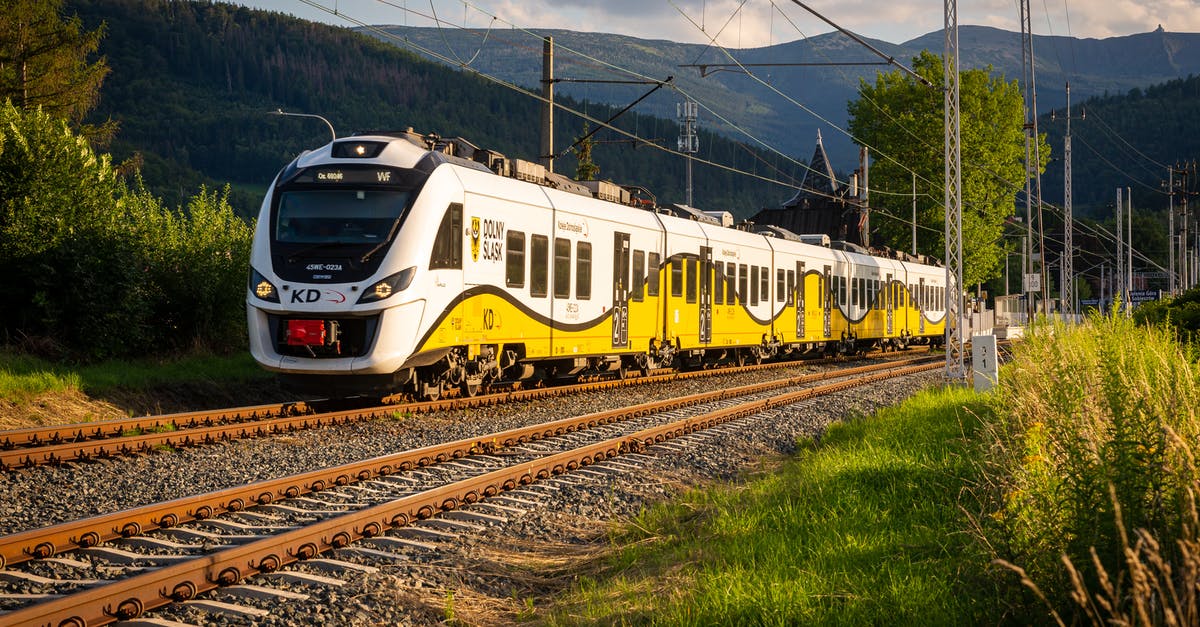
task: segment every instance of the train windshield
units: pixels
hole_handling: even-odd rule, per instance
[[[393,227],[408,205],[413,192],[405,190],[355,189],[337,189],[301,190],[283,192],[280,198],[274,235],[277,242],[304,244],[341,244],[354,245],[383,243],[388,239]]]

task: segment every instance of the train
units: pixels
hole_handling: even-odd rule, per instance
[[[575,181],[547,170],[543,165],[477,147],[463,139],[405,131],[355,134],[301,154],[279,172],[265,196],[255,225],[246,298],[250,350],[256,362],[294,388],[332,396],[403,394],[429,400],[452,394],[474,395],[494,384],[537,385],[557,380],[634,376],[667,368],[686,369],[879,348],[899,350],[916,343],[941,343],[945,330],[946,271],[934,262],[922,263],[901,253],[880,254],[766,226],[733,223],[683,205],[660,205],[646,189],[603,181]]]

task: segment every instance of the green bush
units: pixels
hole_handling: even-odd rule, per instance
[[[1058,611],[1069,614],[1079,609],[1072,605],[1072,590],[1103,588],[1101,570],[1120,588],[1130,530],[1138,529],[1162,542],[1164,560],[1179,558],[1173,538],[1181,538],[1192,517],[1190,499],[1198,478],[1194,447],[1200,432],[1200,386],[1195,363],[1167,329],[1141,326],[1122,316],[1094,316],[1083,325],[1046,324],[1035,327],[1026,339],[1014,345],[1012,362],[1002,370],[995,400],[996,421],[992,424],[989,477],[995,499],[990,517],[984,517],[988,544],[996,548],[999,557],[1024,569]],[[1062,566],[1065,558],[1078,570],[1079,582]]]
[[[1134,310],[1133,319],[1140,324],[1166,325],[1175,331],[1180,341],[1195,345],[1200,338],[1200,287],[1182,293],[1174,298],[1144,303]]]
[[[169,211],[138,182],[130,189],[114,170],[108,155],[98,155],[63,122],[40,111],[22,111],[7,103],[0,107],[0,294],[0,326],[6,341],[38,339],[29,344],[56,347],[56,356],[92,360],[115,357],[151,355],[199,344],[220,350],[244,346],[244,312],[242,304],[252,230],[228,205],[228,189],[218,193],[203,189],[182,208]]]

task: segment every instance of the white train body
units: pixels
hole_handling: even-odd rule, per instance
[[[765,358],[805,351],[940,340],[944,332],[944,269],[771,237],[593,197],[584,186],[541,172],[536,164],[512,161],[457,140],[444,142],[408,134],[344,138],[301,156],[280,173],[264,200],[256,228],[247,301],[251,353],[263,367],[333,394],[405,389],[429,398],[454,385],[473,392],[484,381],[554,377]],[[592,186],[608,198],[615,187]]]

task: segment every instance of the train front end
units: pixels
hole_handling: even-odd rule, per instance
[[[356,137],[337,141],[297,158],[278,175],[262,204],[254,236],[247,296],[250,353],[263,368],[280,373],[285,385],[316,394],[342,396],[385,392],[398,386],[397,373],[413,350],[425,302],[412,286],[420,270],[419,253],[404,241],[403,226],[420,207],[421,192],[429,178],[429,170],[420,168],[428,152],[416,143],[391,137]]]

